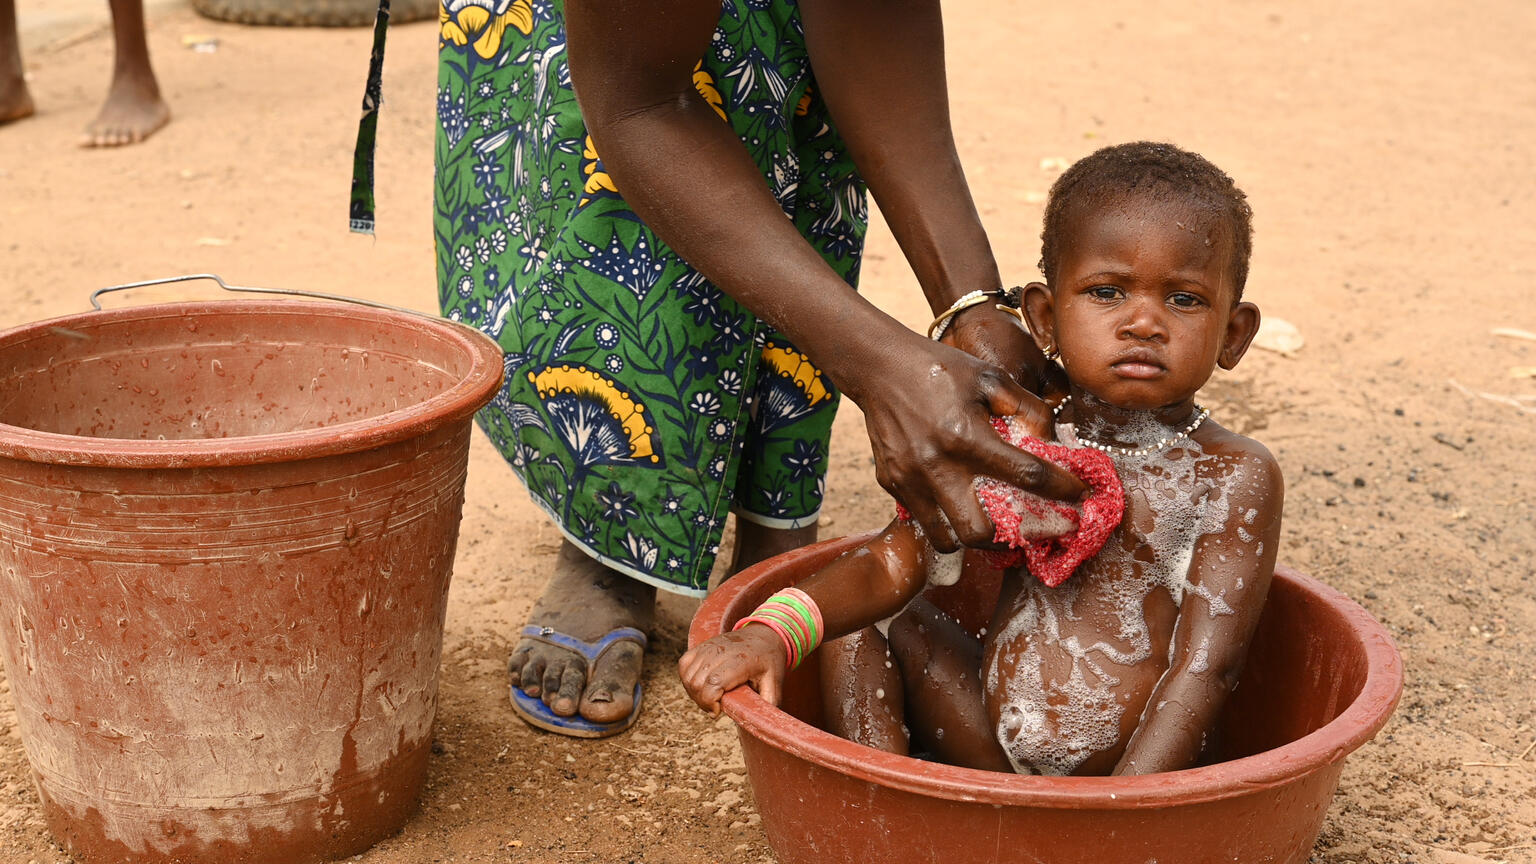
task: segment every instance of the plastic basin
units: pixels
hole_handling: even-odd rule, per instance
[[[472,414],[497,392],[502,373],[500,349],[469,328],[402,312],[293,301],[228,301],[151,306],[71,316],[0,332],[0,642],[23,743],[52,833],[82,862],[230,862],[300,864],[355,854],[399,828],[414,810],[425,779],[436,703],[443,619],[462,503]]]
[[[769,843],[783,864],[880,861],[923,862],[1048,862],[1052,864],[1203,864],[1307,861],[1347,756],[1375,735],[1395,707],[1402,685],[1401,659],[1383,627],[1346,596],[1289,568],[1278,567],[1247,665],[1216,730],[1219,761],[1193,769],[1136,777],[1036,777],[964,769],[875,751],[824,732],[814,662],[789,675],[781,711],[745,687],[725,695],[724,710],[738,725],[748,777]],[[766,561],[728,580],[705,600],[691,626],[690,645],[724,631],[777,590],[800,580],[865,538],[830,540]],[[964,623],[989,607],[997,579],[969,578],[971,596],[945,598]]]

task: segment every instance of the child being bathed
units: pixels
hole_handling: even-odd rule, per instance
[[[1026,565],[1008,567],[990,625],[981,641],[917,595],[959,565],[932,550],[914,523],[898,519],[871,540],[764,604],[745,626],[695,647],[680,659],[682,681],[698,705],[718,712],[722,693],[746,682],[776,704],[787,666],[799,661],[822,638],[841,638],[818,653],[829,729],[861,743],[899,753],[923,751],[942,761],[981,769],[1057,775],[1145,774],[1194,766],[1240,670],[1269,586],[1280,529],[1283,488],[1278,466],[1263,445],[1222,428],[1194,399],[1216,367],[1233,368],[1259,328],[1259,310],[1242,299],[1251,246],[1250,209],[1230,177],[1198,155],[1164,144],[1137,143],[1106,148],[1078,162],[1054,184],[1046,210],[1041,268],[1047,281],[1025,286],[1022,313],[1037,344],[1065,373],[1069,392],[1055,407],[1057,445],[1108,453],[1124,492],[1124,513],[1100,549],[1056,588]]]

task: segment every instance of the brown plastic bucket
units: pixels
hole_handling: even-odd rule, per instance
[[[824,732],[814,663],[790,674],[780,711],[744,687],[725,696],[725,712],[737,722],[750,783],[766,834],[781,864],[878,861],[925,862],[1048,862],[1052,864],[1215,864],[1219,862],[1299,864],[1308,860],[1347,755],[1375,735],[1395,707],[1402,685],[1401,659],[1382,626],[1344,595],[1288,568],[1279,567],[1246,669],[1218,727],[1220,762],[1187,770],[1135,777],[1035,777],[964,769],[874,751]],[[866,538],[826,541],[761,563],[727,581],[704,601],[690,629],[691,645],[724,631],[776,591],[805,577]],[[996,579],[970,581],[980,591],[996,591]],[[991,607],[972,598],[971,609]]]
[[[500,349],[470,328],[401,311],[324,303],[242,300],[149,306],[59,318],[0,333],[0,643],[22,736],[50,829],[84,862],[312,862],[354,854],[399,829],[414,809],[425,778],[435,709],[442,628],[463,496],[472,414],[497,392],[502,373]]]

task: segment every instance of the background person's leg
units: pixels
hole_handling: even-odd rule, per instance
[[[163,100],[151,66],[146,39],[142,0],[110,0],[113,23],[115,54],[112,80],[107,97],[96,118],[90,123],[81,139],[82,146],[93,147],[120,146],[140,142],[170,121],[169,108]]]
[[[14,0],[0,0],[0,124],[5,123],[31,115],[35,109],[25,81],[21,58]]]

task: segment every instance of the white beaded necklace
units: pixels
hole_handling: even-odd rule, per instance
[[[1187,425],[1172,436],[1161,438],[1154,444],[1141,448],[1132,448],[1121,446],[1104,444],[1090,440],[1083,436],[1078,436],[1078,441],[1085,446],[1112,455],[1134,458],[1152,454],[1193,433],[1210,416],[1210,410],[1196,405],[1197,412],[1195,418]],[[1052,409],[1053,419],[1057,419],[1072,398],[1069,394]]]

